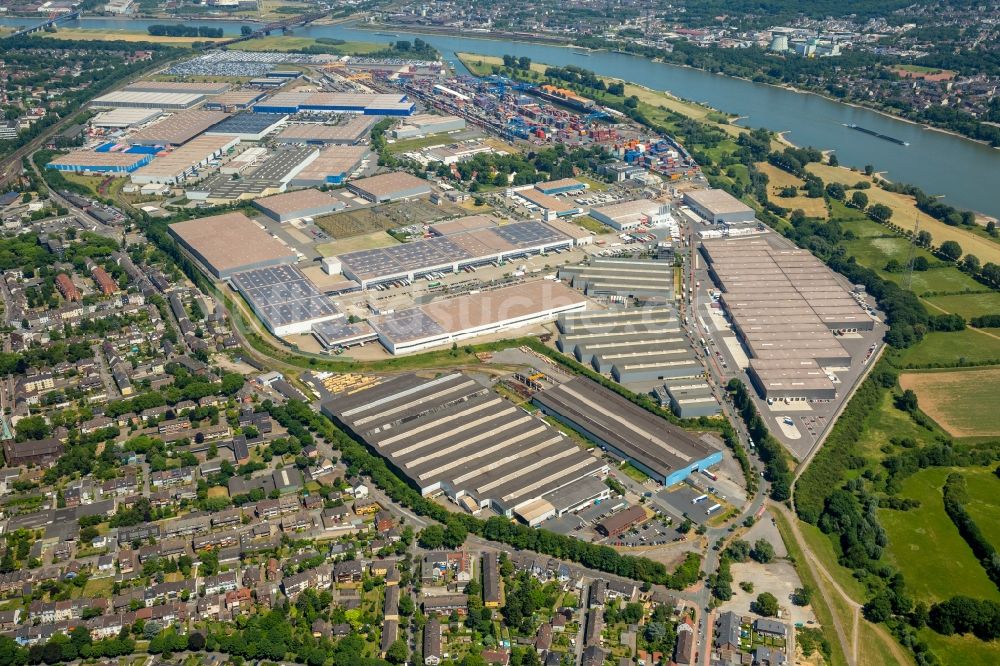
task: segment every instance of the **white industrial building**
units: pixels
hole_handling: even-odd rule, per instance
[[[648,227],[664,224],[672,219],[668,205],[645,199],[640,199],[633,201],[625,202],[592,208],[590,212],[591,217],[619,231],[630,231],[642,226]]]

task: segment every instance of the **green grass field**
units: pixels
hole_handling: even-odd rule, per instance
[[[958,666],[994,666],[1000,662],[1000,642],[996,641],[988,643],[977,639],[970,635],[962,636],[958,635],[948,636],[943,636],[926,627],[917,634],[919,638],[927,643],[931,650],[938,657],[942,664]]]
[[[958,314],[968,319],[976,316],[992,314],[1000,314],[1000,292],[995,292],[926,297],[926,300],[932,304],[951,312]]]
[[[879,409],[873,413],[866,424],[866,428],[859,443],[865,456],[879,460],[885,456],[880,448],[889,443],[890,438],[911,438],[921,444],[927,444],[933,442],[933,436],[929,431],[917,425],[909,415],[893,406],[893,393],[886,391]]]
[[[1000,601],[1000,592],[987,576],[981,565],[944,511],[941,490],[948,475],[955,468],[926,468],[903,481],[900,497],[918,499],[921,503],[921,507],[909,511],[879,510],[879,518],[890,539],[884,555],[903,572],[909,591],[916,600],[937,601],[956,595],[963,595]]]
[[[948,363],[953,364],[962,359],[972,363],[1000,360],[1000,340],[975,330],[967,329],[962,331],[952,332],[932,332],[925,335],[922,341],[904,351],[900,360],[903,367],[909,366],[918,367],[935,363]]]
[[[986,537],[995,547],[1000,546],[1000,505],[994,500],[1000,492],[1000,479],[996,475],[993,468],[971,468],[962,471],[966,478],[970,501],[965,505],[967,510]]]

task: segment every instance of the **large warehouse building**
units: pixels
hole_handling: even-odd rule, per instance
[[[315,285],[295,266],[280,265],[235,273],[230,279],[231,283],[247,301],[253,310],[272,334],[278,337],[309,333],[314,325],[343,318],[343,314],[338,310],[332,300],[319,291]]]
[[[55,158],[47,164],[47,168],[65,172],[84,173],[103,173],[113,175],[126,175],[150,163],[153,156],[148,154],[123,152],[101,152],[86,150],[78,150]]]
[[[295,252],[274,238],[256,223],[239,211],[210,217],[184,221],[169,225],[169,231],[187,251],[213,275],[221,279],[229,278],[235,273],[254,269],[295,263],[297,259]]]
[[[293,143],[351,145],[356,144],[369,137],[376,119],[368,116],[349,117],[345,122],[336,125],[312,123],[289,124],[274,138],[278,143]]]
[[[408,100],[405,94],[344,93],[328,92],[279,92],[264,100],[255,104],[253,108],[255,112],[293,114],[303,111],[338,113],[353,113],[380,116],[411,116],[416,105]]]
[[[364,290],[381,283],[404,279],[413,280],[433,272],[456,272],[467,266],[476,266],[544,252],[553,249],[570,248],[574,241],[542,222],[527,221],[486,228],[479,228],[387,247],[346,253],[338,257],[343,275],[358,282]]]
[[[303,189],[254,200],[252,205],[257,208],[276,221],[281,222],[308,217],[325,215],[342,209],[347,205],[329,193],[313,189]]]
[[[222,156],[225,152],[239,143],[238,138],[209,136],[201,135],[169,153],[159,156],[149,164],[132,173],[131,182],[138,184],[159,184],[174,185],[180,183],[193,174],[200,167],[205,165],[213,159]]]
[[[683,198],[684,203],[690,207],[703,218],[710,223],[717,224],[749,223],[755,221],[755,213],[753,209],[724,190],[717,189],[685,191]]]
[[[396,140],[420,137],[430,134],[449,132],[465,129],[467,123],[463,118],[451,115],[415,114],[406,120],[404,124],[392,131],[392,135]]]
[[[392,172],[357,180],[348,185],[348,189],[355,194],[373,203],[381,203],[426,196],[432,192],[429,182],[405,172]]]
[[[593,257],[588,265],[564,265],[559,268],[558,277],[590,296],[601,297],[615,296],[667,302],[672,299],[674,282],[673,263],[665,261],[638,259],[605,258]]]
[[[95,108],[136,108],[174,110],[180,110],[192,108],[205,100],[206,95],[195,93],[158,92],[143,92],[122,90],[97,97],[89,104]]]
[[[172,114],[134,133],[128,137],[128,141],[135,145],[166,146],[178,146],[188,142],[212,127],[225,120],[228,116],[223,111],[211,111],[199,109],[193,109]]]
[[[615,456],[628,461],[665,486],[671,486],[681,482],[689,475],[697,471],[706,469],[721,462],[722,450],[711,444],[706,435],[700,438],[679,428],[613,392],[586,378],[579,377],[536,393],[532,400],[543,412],[552,416],[581,433]]]
[[[761,395],[767,398],[786,400],[827,400],[836,397],[835,370],[851,366],[851,356],[834,334],[873,330],[874,321],[821,261],[805,250],[776,248],[765,238],[738,239],[703,241],[701,251],[709,263],[709,273],[723,292],[719,300],[732,320],[734,329],[750,357],[749,377]]]
[[[183,93],[209,95],[217,95],[226,92],[229,88],[229,83],[220,82],[195,82],[173,81],[158,81],[140,80],[127,85],[123,89],[124,91],[135,92],[168,93]]]
[[[619,231],[630,231],[642,226],[648,227],[660,224],[670,219],[669,206],[647,199],[631,201],[592,208],[590,212],[591,217]]]
[[[588,301],[577,292],[559,283],[547,280],[537,280],[489,291],[433,301],[427,304],[371,318],[370,323],[378,333],[380,342],[393,354],[409,353],[456,342],[478,336],[500,333],[555,319],[561,313],[585,310]]]
[[[473,513],[486,506],[502,515],[519,518],[531,526],[594,499],[608,497],[602,480],[609,468],[557,430],[506,401],[469,376],[452,372],[430,380],[411,375],[394,376],[375,386],[324,403],[321,411],[394,465],[424,496],[442,492]]]
[[[689,340],[683,335],[675,310],[668,306],[662,306],[567,314],[559,317],[557,324],[560,334],[557,343],[558,348],[565,353],[574,355],[579,362],[590,365],[598,372],[611,375],[618,382],[626,385],[645,384],[675,378],[697,378],[704,374],[704,369],[696,357]]]
[[[296,175],[289,183],[294,186],[308,186],[339,185],[344,183],[362,166],[364,161],[369,155],[369,148],[365,145],[329,145],[320,149],[318,156]]]

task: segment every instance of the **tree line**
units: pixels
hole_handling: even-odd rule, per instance
[[[207,26],[191,26],[183,24],[175,24],[171,25],[163,24],[154,24],[147,27],[148,33],[152,36],[191,37],[214,38],[223,38],[224,32],[222,28],[214,28]]]

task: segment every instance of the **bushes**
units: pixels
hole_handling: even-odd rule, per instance
[[[945,511],[980,562],[990,579],[1000,588],[1000,557],[995,548],[987,539],[979,527],[965,509],[964,505],[968,498],[966,482],[964,476],[959,473],[952,473],[947,478],[943,491],[943,499]]]
[[[764,422],[760,417],[745,385],[737,379],[732,379],[727,387],[733,398],[734,404],[740,412],[749,433],[756,443],[758,452],[765,465],[765,476],[772,483],[770,497],[776,501],[783,501],[790,498],[791,492],[792,475],[788,465],[787,456],[781,445],[769,432]]]
[[[869,415],[877,409],[881,403],[883,391],[896,383],[896,375],[886,361],[881,361],[859,387],[830,432],[823,447],[797,482],[794,501],[797,514],[803,520],[814,524],[818,522],[826,501],[831,492],[841,487],[847,470],[857,452],[856,445],[862,434],[865,422]]]
[[[937,632],[946,635],[971,633],[983,640],[988,641],[1000,637],[1000,604],[989,600],[979,600],[963,596],[958,596],[934,605],[930,610],[928,625]]]

